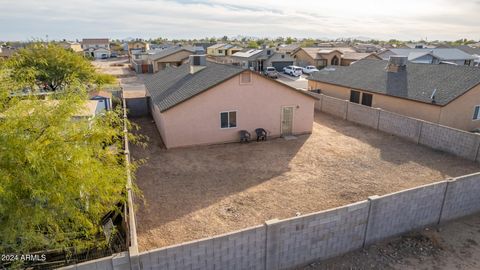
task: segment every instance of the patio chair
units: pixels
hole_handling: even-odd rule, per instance
[[[259,128],[255,129],[255,130],[257,138],[257,142],[260,141],[266,141],[267,139],[267,133],[265,129],[261,128]]]
[[[239,131],[240,133],[240,142],[249,142],[251,139],[251,134],[246,130],[241,130]]]

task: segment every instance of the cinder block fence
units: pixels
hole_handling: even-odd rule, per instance
[[[382,196],[372,196],[367,200],[328,210],[282,220],[270,220],[261,225],[222,235],[139,253],[124,253],[64,268],[69,269],[125,270],[129,269],[142,270],[184,270],[253,269],[266,270],[289,269],[307,264],[313,261],[325,259],[340,255],[386,238],[405,233],[409,231],[445,222],[450,220],[480,212],[480,172]]]
[[[413,118],[397,114],[377,108],[373,108],[344,100],[328,96],[322,94],[318,94],[319,99],[315,106],[316,110],[362,125],[370,127],[374,129],[407,139],[413,142],[438,150],[442,151],[470,160],[480,162],[480,157],[479,153],[480,145],[480,135]]]

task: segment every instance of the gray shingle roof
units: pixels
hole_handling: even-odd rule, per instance
[[[180,103],[189,99],[235,76],[247,70],[233,65],[229,65],[219,64],[207,61],[207,66],[203,69],[193,74],[190,74],[190,68],[189,64],[185,64],[178,67],[168,67],[164,70],[147,77],[145,81],[145,85],[151,97],[153,103],[157,105],[161,112],[165,111],[175,106]],[[313,98],[318,99],[318,97],[308,91],[298,90],[272,80],[272,81],[290,89]]]
[[[210,88],[244,71],[242,68],[231,65],[224,65],[207,62],[207,67],[199,71],[194,74],[190,74],[190,67],[187,63],[177,68],[169,67],[164,70],[150,76],[146,80],[146,87],[151,96],[152,100],[159,108],[162,112]]]
[[[184,50],[191,51],[189,52],[195,53],[195,48],[190,46],[177,46],[169,48],[156,52],[156,53],[149,56],[150,59],[153,60],[157,60],[168,56],[181,51]]]
[[[414,58],[417,58],[422,55],[429,53],[442,60],[448,61],[449,60],[471,60],[475,58],[472,56],[456,48],[437,48],[433,49],[429,48],[424,48],[420,49],[388,49],[392,52],[397,55],[409,56],[409,60],[415,59],[409,54],[414,54],[419,55]]]
[[[398,97],[432,104],[431,96],[434,90],[437,89],[435,96],[435,104],[443,106],[447,104],[477,85],[480,84],[480,68],[465,66],[420,64],[408,63],[405,71],[396,73],[386,72],[387,61],[364,59],[354,63],[350,66],[331,66],[313,74],[307,78],[309,80],[318,81],[366,91]]]

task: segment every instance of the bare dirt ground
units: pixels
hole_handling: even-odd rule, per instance
[[[299,136],[296,140],[275,139],[264,142],[239,143],[165,150],[151,117],[133,120],[142,127],[141,133],[150,136],[149,146],[144,149],[133,147],[132,152],[135,158],[146,158],[147,162],[138,170],[136,182],[143,192],[145,205],[137,199],[139,207],[136,213],[140,249],[146,250],[216,235],[260,224],[269,219],[290,217],[335,207],[365,199],[372,195],[380,195],[478,171],[478,164],[408,142],[402,139],[323,114],[316,113],[312,135]]]
[[[331,269],[348,270],[352,269],[405,270],[449,270],[456,269],[469,270],[480,269],[480,214],[476,214],[435,228],[428,228],[422,231],[411,233],[407,235],[382,242],[364,249],[352,252],[345,255],[321,262],[313,263],[308,266],[300,269],[307,270],[327,270]]]

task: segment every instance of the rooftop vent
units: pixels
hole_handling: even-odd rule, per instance
[[[189,55],[190,74],[193,74],[205,68],[206,66],[206,55],[191,55],[190,57]]]
[[[387,72],[394,72],[394,73],[406,70],[406,66],[408,58],[407,56],[400,56],[392,55],[391,57],[390,55],[389,61],[386,68]]]

